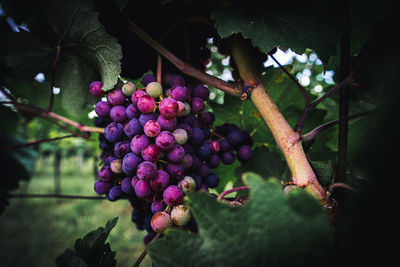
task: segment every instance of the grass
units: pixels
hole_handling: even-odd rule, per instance
[[[73,248],[75,240],[96,229],[115,217],[119,217],[117,225],[111,232],[107,240],[110,244],[112,250],[116,251],[117,266],[132,266],[144,249],[143,238],[147,232],[136,230],[135,226],[130,219],[131,206],[127,200],[112,202],[105,200],[48,199],[31,198],[27,199],[16,199],[10,199],[10,204],[0,218],[0,238],[1,242],[0,255],[0,265],[4,267],[13,266],[55,266],[55,258],[69,248]],[[61,171],[61,193],[75,195],[95,195],[93,188],[94,180],[92,160],[87,160],[80,169],[74,158],[63,159]],[[53,166],[52,159],[39,159],[36,165],[36,171],[30,182],[22,185],[15,193],[27,193],[50,194],[54,193]],[[151,259],[147,255],[141,265],[142,267],[151,266]]]

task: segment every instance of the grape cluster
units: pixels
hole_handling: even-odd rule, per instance
[[[144,241],[146,243],[153,238],[156,232],[162,233],[171,226],[195,226],[188,208],[183,202],[184,196],[187,192],[196,191],[208,192],[208,188],[217,188],[220,177],[211,171],[218,167],[221,162],[228,165],[234,163],[236,159],[243,162],[249,160],[251,156],[252,139],[247,131],[240,130],[235,124],[225,124],[212,128],[215,118],[212,112],[205,111],[205,102],[209,97],[210,91],[206,86],[185,84],[185,80],[180,75],[171,75],[166,87],[157,82],[154,75],[148,73],[142,79],[143,88],[137,88],[132,82],[127,82],[120,88],[113,89],[107,93],[106,97],[95,105],[96,118],[94,122],[97,127],[105,127],[104,134],[99,134],[100,147],[103,151],[101,155],[102,165],[98,173],[99,179],[95,182],[94,189],[98,194],[104,194],[108,200],[113,201],[123,198],[128,198],[133,207],[132,220],[138,229],[149,231]],[[101,82],[96,81],[90,84],[91,95],[104,98]]]

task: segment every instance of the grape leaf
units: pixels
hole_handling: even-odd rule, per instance
[[[257,175],[247,172],[246,177],[251,189],[249,202],[240,207],[231,207],[204,193],[193,193],[188,195],[188,203],[199,227],[199,235],[173,229],[169,230],[162,239],[151,242],[148,246],[149,253],[155,266],[307,266],[322,266],[332,246],[332,238],[328,219],[319,203],[310,195],[304,191],[295,191],[286,196],[277,181],[273,179],[266,181]]]
[[[74,248],[76,250],[67,249],[64,253],[60,255],[56,258],[56,262],[57,266],[63,267],[70,266],[95,266],[108,267],[115,266],[116,263],[115,258],[116,252],[111,250],[110,245],[105,242],[110,232],[115,226],[117,222],[118,218],[117,217],[112,220],[107,222],[105,227],[100,227],[95,230],[90,232],[83,237],[76,240]]]
[[[306,48],[314,49],[322,61],[326,64],[330,55],[336,55],[336,45],[339,39],[343,23],[338,20],[338,16],[333,16],[330,9],[325,7],[309,6],[305,6],[294,9],[285,7],[285,8],[251,9],[215,8],[212,13],[211,17],[215,22],[215,26],[221,39],[236,33],[240,33],[246,38],[252,40],[253,45],[257,47],[263,52],[268,52],[274,47],[279,46],[285,50],[289,48],[299,54],[303,54]],[[325,18],[330,17],[330,19]]]

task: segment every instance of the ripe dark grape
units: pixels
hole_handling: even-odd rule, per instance
[[[243,140],[243,136],[241,131],[239,130],[233,130],[228,134],[227,139],[228,140],[230,144],[235,145],[239,145],[241,144]]]
[[[168,163],[166,167],[166,170],[170,175],[173,178],[181,179],[183,176],[185,168],[183,163]]]
[[[133,153],[140,155],[142,151],[146,146],[150,144],[150,140],[147,136],[143,134],[140,134],[133,137],[130,143],[130,147]]]
[[[199,157],[201,159],[207,159],[211,154],[211,149],[209,144],[207,143],[202,143],[204,144],[200,145],[196,151],[196,153]]]
[[[165,189],[163,193],[163,198],[166,204],[171,206],[175,206],[181,204],[183,201],[184,195],[181,189],[179,189],[179,187],[175,185],[171,185]]]
[[[148,95],[143,95],[137,99],[137,106],[139,110],[143,113],[149,113],[153,112],[156,106],[156,102],[155,102],[154,98]]]
[[[115,106],[111,108],[109,116],[112,121],[117,122],[123,123],[127,119],[126,115],[126,111],[125,107],[121,106]]]
[[[111,123],[107,125],[104,131],[104,135],[107,140],[111,142],[115,142],[120,140],[123,136],[124,134],[123,125],[119,123],[115,122],[111,122]]]
[[[155,113],[147,113],[149,114],[142,113],[139,117],[139,123],[143,126],[145,125],[147,121],[152,120],[157,120],[158,115]]]
[[[106,182],[101,180],[102,179],[98,179],[95,183],[94,188],[95,192],[99,194],[104,194],[108,192],[111,188],[112,187],[111,183]]]
[[[183,77],[179,75],[171,75],[169,79],[169,82],[168,83],[170,87],[177,86],[185,86],[185,81]]]
[[[156,191],[162,191],[166,189],[169,184],[170,180],[170,176],[169,175],[166,171],[162,170],[158,170],[156,176],[150,180],[150,184],[152,188]]]
[[[153,74],[147,74],[143,76],[142,81],[141,81],[144,86],[146,86],[151,82],[155,82],[156,80],[156,76]]]
[[[250,160],[251,158],[252,152],[251,147],[247,145],[243,145],[238,149],[237,156],[239,160],[240,161],[244,162]]]
[[[115,142],[114,149],[114,154],[118,157],[123,157],[128,153],[131,151],[130,146],[130,144],[128,140],[123,140],[125,141],[120,141],[116,143]]]
[[[198,114],[202,112],[203,112],[204,108],[204,103],[202,99],[197,97],[195,97],[192,99],[191,110],[194,114]]]
[[[158,161],[158,160],[160,157],[161,150],[160,149],[156,144],[149,144],[142,150],[141,155],[144,160],[149,161]]]
[[[133,194],[134,190],[134,188],[132,186],[131,180],[133,180],[129,177],[126,177],[121,180],[121,188],[122,192],[126,193],[127,194]]]
[[[225,164],[229,165],[234,163],[235,159],[235,155],[233,151],[227,151],[229,152],[224,152],[221,157],[222,162]]]
[[[102,89],[103,83],[99,81],[95,81],[91,83],[89,87],[89,90],[92,95],[96,97],[102,97],[104,95],[104,91],[102,91]]]
[[[219,181],[219,177],[215,174],[211,174],[207,176],[206,176],[204,180],[204,183],[207,187],[212,188],[216,188],[218,185]]]
[[[153,214],[158,213],[156,212],[161,212],[165,210],[167,206],[164,202],[154,201],[156,202],[152,202],[151,206],[151,210]]]
[[[118,88],[109,92],[107,96],[108,102],[114,106],[118,105],[122,105],[125,103],[126,99],[126,98],[121,89],[119,88]]]
[[[134,118],[133,118],[127,122],[124,126],[124,133],[130,138],[139,134],[143,132],[143,128],[140,124],[138,119]]]
[[[178,104],[176,100],[171,98],[167,98],[163,100],[162,100],[159,105],[159,111],[162,116],[167,119],[171,119],[177,116],[179,109],[179,108]]]
[[[117,200],[121,197],[123,192],[122,193],[121,187],[120,185],[116,185],[114,186],[109,190],[108,194],[109,200],[113,201]]]
[[[142,199],[147,199],[153,196],[154,192],[151,187],[149,181],[141,180],[139,180],[135,185],[134,191],[137,196]]]
[[[202,99],[203,101],[207,101],[209,97],[210,93],[209,89],[205,86],[203,85],[199,85],[195,87],[193,91],[193,97],[196,97]]]
[[[135,118],[139,118],[139,117],[141,113],[135,105],[131,104],[126,108],[126,117],[129,119]]]
[[[176,127],[177,123],[177,119],[175,118],[170,119],[166,119],[162,116],[161,115],[157,117],[157,122],[160,124],[161,130],[173,131]]]
[[[170,96],[176,100],[179,101],[183,102],[187,99],[188,89],[185,87],[177,85],[178,86],[173,87],[170,91]]]
[[[191,143],[195,145],[199,145],[203,143],[205,138],[204,135],[204,133],[201,128],[195,127],[193,127],[192,130],[192,134],[190,140]]]
[[[206,160],[208,166],[212,169],[217,168],[219,166],[220,162],[220,156],[217,154],[212,154],[207,160],[207,162]]]
[[[185,155],[185,152],[183,147],[179,145],[175,145],[172,149],[168,151],[166,155],[168,160],[171,162],[176,163],[178,163],[182,161]]]
[[[153,163],[149,161],[144,161],[137,166],[137,170],[136,173],[139,178],[140,179],[148,181],[153,178],[156,177],[157,173],[157,169],[154,163]]]
[[[110,111],[112,107],[112,106],[109,102],[103,101],[101,101],[96,104],[94,109],[95,109],[96,114],[100,117],[105,118],[109,118]]]
[[[150,137],[154,137],[158,136],[161,131],[161,127],[159,123],[157,121],[153,120],[150,120],[146,122],[146,123],[143,127],[144,132],[146,136]]]
[[[125,155],[123,159],[122,169],[124,173],[128,175],[132,175],[135,174],[136,170],[136,169],[140,163],[141,163],[142,159],[133,153],[131,152]]]
[[[167,150],[171,149],[174,145],[174,140],[175,142],[174,136],[168,131],[163,131],[155,138],[155,142],[158,147],[160,147],[161,150]]]
[[[134,92],[131,97],[132,104],[136,106],[137,106],[137,102],[140,97],[147,95],[147,93],[145,91],[139,90],[135,92]]]
[[[113,173],[110,167],[108,166],[104,166],[98,171],[98,175],[101,181],[108,181],[112,180],[113,176]]]

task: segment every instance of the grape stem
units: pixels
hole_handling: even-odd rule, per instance
[[[162,59],[161,55],[158,55],[157,60],[157,82],[161,84],[162,82]]]
[[[259,74],[250,53],[252,48],[242,38],[235,34],[229,41],[232,57],[236,64],[241,78],[245,84],[251,85],[252,84],[256,85],[253,89],[250,98],[260,113],[272,133],[277,144],[282,151],[293,177],[294,182],[299,186],[304,188],[310,192],[321,201],[324,205],[326,201],[326,190],[320,185],[303,149],[301,142],[300,134],[292,129],[275,104],[267,92],[262,82]]]
[[[136,267],[140,265],[140,264],[143,260],[147,254],[148,252],[147,248],[146,247],[134,264],[133,267]],[[157,233],[153,238],[153,239],[149,241],[149,243],[153,241],[153,240],[157,240],[161,235],[161,233]]]
[[[242,186],[244,187],[239,187],[230,189],[223,192],[219,195],[217,199],[220,200],[221,200],[227,195],[231,193],[243,190],[248,190],[251,188],[248,186]]]
[[[50,142],[55,141],[63,139],[72,137],[76,137],[75,133],[70,135],[60,136],[60,137],[44,139],[32,142],[30,142],[18,145],[13,146],[9,146],[0,148],[0,150],[18,149],[21,148],[36,145],[41,144],[39,143]]]

